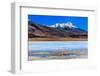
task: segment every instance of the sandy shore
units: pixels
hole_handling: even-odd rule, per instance
[[[87,38],[29,38],[29,41],[87,41]]]

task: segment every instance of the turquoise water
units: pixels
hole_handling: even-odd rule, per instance
[[[88,42],[86,41],[53,41],[43,42],[39,42],[29,41],[29,51],[34,51],[32,52],[40,50],[43,51],[53,51],[65,49],[71,50],[82,49],[87,49],[88,47]]]

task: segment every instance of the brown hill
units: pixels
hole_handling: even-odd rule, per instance
[[[32,22],[28,22],[28,35],[29,39],[32,38],[78,38],[87,39],[87,32],[83,30],[78,28],[74,28],[64,27],[65,28],[59,27],[51,27],[38,24]]]

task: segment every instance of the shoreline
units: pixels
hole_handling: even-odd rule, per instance
[[[28,38],[28,41],[88,41],[88,38]]]

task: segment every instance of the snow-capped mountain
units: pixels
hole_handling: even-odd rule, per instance
[[[68,23],[57,23],[53,25],[49,26],[52,27],[60,27],[65,28],[63,27],[75,28],[79,28],[76,26],[72,24],[74,23],[70,22],[66,22]]]
[[[54,25],[48,26],[35,23],[34,23],[30,21],[28,23],[28,34],[29,38],[54,38],[52,37],[57,38],[62,37],[67,38],[71,37],[72,38],[87,38],[88,33],[87,35],[87,33],[88,32],[77,27],[70,22],[64,23],[57,23]]]

